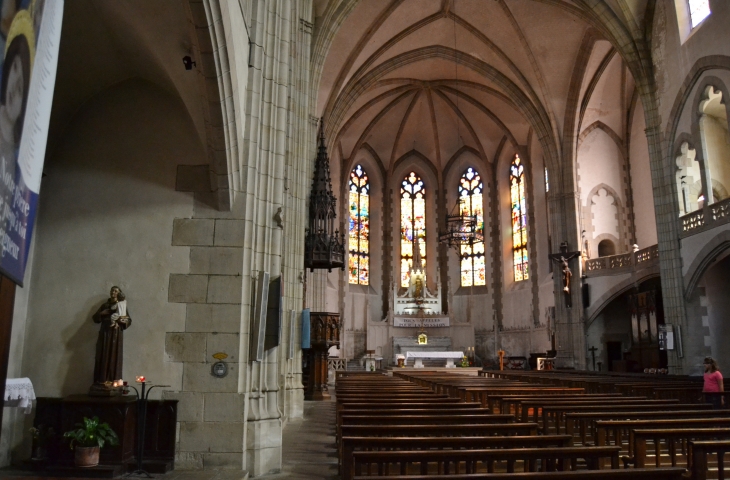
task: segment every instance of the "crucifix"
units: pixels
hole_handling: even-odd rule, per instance
[[[499,361],[500,371],[504,370],[504,359],[505,351],[500,349],[497,353],[499,357]]]
[[[594,346],[588,349],[591,352],[592,356],[593,371],[596,371],[596,362],[595,353],[598,349]]]
[[[550,260],[558,263],[561,265],[562,271],[563,290],[566,308],[572,308],[571,289],[571,284],[572,272],[568,263],[573,259],[581,255],[581,251],[568,252],[568,242],[562,242],[560,246],[560,253],[549,255]]]

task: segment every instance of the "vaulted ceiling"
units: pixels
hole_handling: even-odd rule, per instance
[[[550,135],[553,145],[559,145],[570,99],[587,90],[583,78],[571,92],[575,66],[584,45],[594,45],[586,41],[589,33],[596,34],[577,2],[558,0],[366,0],[358,2],[335,34],[324,63],[316,103],[317,115],[324,116],[334,155],[348,160],[364,148],[374,152],[387,170],[400,158],[415,149],[442,169],[464,147],[470,147],[488,161],[493,161],[504,138],[513,145],[526,145],[537,124]],[[599,55],[584,52],[585,61],[600,62],[611,48],[607,42],[601,42]],[[316,5],[318,15],[324,16],[331,3],[320,0]],[[593,75],[600,65],[587,65],[587,75]],[[645,3],[636,1],[637,14]],[[615,0],[607,4],[618,9]]]

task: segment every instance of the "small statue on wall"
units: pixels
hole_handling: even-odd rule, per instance
[[[94,323],[100,324],[100,328],[96,346],[94,373],[94,382],[89,393],[93,395],[114,395],[116,391],[112,386],[113,382],[122,378],[123,356],[123,331],[129,327],[132,322],[127,305],[126,297],[119,287],[113,286],[110,290],[110,297],[101,305],[93,316]]]

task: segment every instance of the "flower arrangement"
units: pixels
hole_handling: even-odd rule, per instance
[[[49,442],[55,435],[55,430],[51,427],[44,424],[40,424],[36,427],[32,427],[28,430],[31,434],[33,439],[38,447],[45,447]]]

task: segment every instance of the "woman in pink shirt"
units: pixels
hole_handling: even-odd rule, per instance
[[[717,394],[724,391],[723,377],[718,369],[716,361],[710,357],[706,357],[704,361],[704,382],[703,393],[705,393],[705,400],[712,404],[715,409],[720,409],[724,403],[724,395]]]

